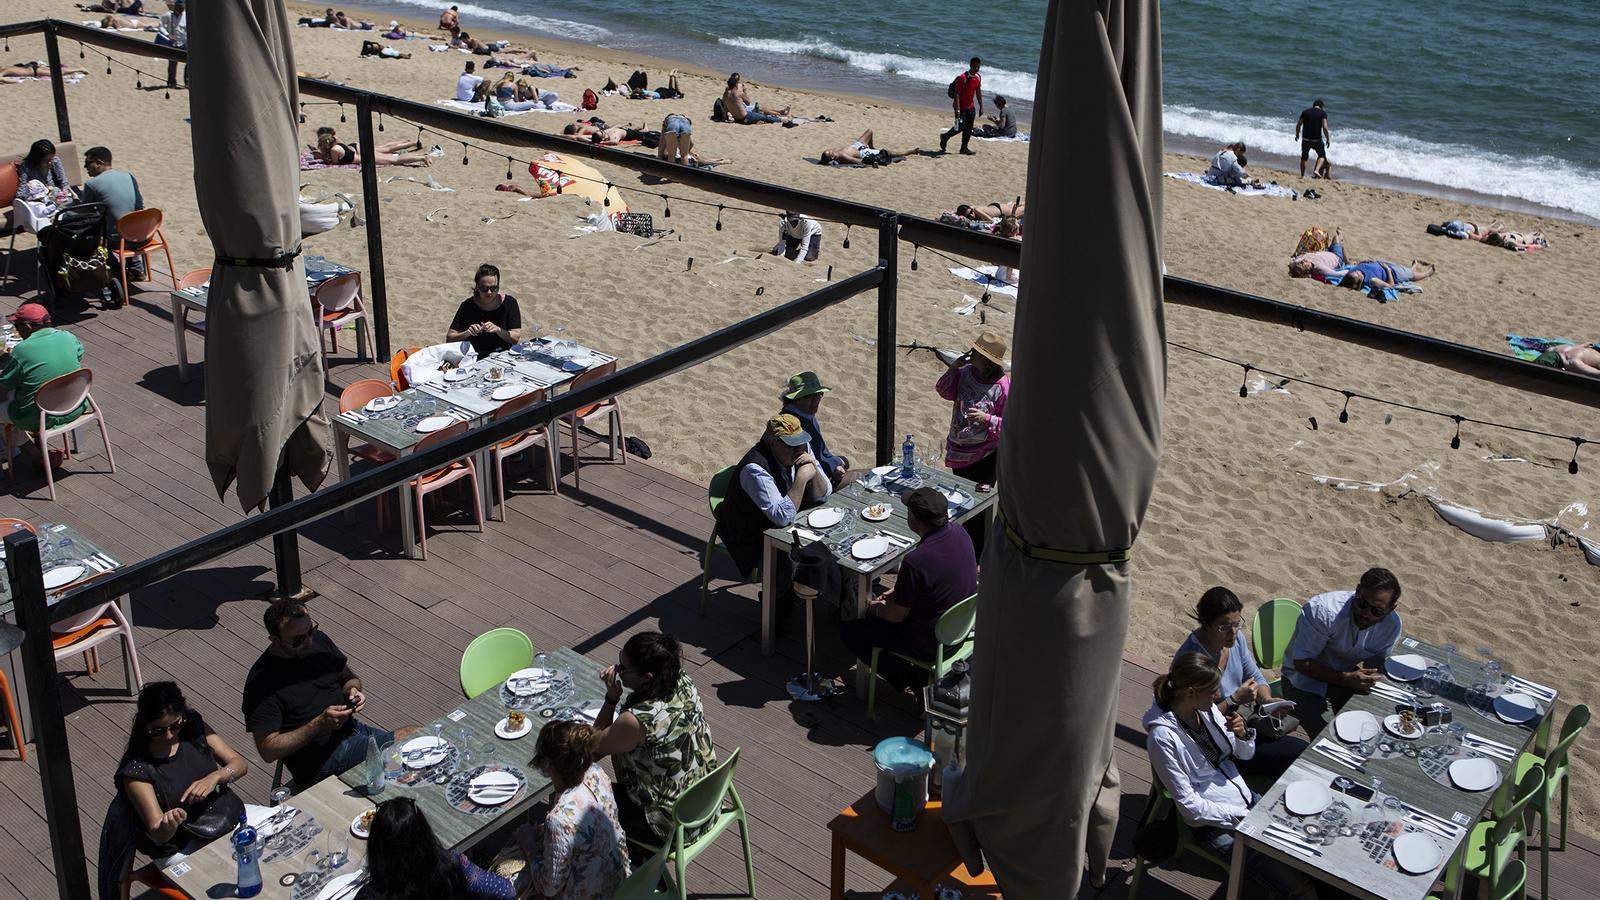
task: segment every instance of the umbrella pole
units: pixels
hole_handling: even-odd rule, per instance
[[[877,289],[877,361],[875,455],[874,465],[884,465],[892,462],[895,445],[895,399],[897,332],[898,222],[897,214],[890,213],[883,216],[879,228],[879,266],[883,268],[883,278]]]
[[[304,601],[316,596],[314,592],[303,587],[301,579],[301,566],[297,534],[295,530],[286,530],[273,535],[277,589],[268,592],[269,601],[288,600]],[[286,465],[280,463],[268,499],[269,508],[276,508],[293,500],[292,482]]]

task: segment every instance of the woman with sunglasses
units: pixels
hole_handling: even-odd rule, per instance
[[[523,333],[520,311],[516,298],[500,291],[500,272],[496,266],[486,263],[480,266],[475,274],[473,295],[461,303],[447,331],[446,342],[470,341],[480,359],[496,351],[508,349],[522,339]]]
[[[179,687],[172,681],[148,683],[139,694],[129,740],[115,776],[119,789],[125,793],[144,829],[137,846],[161,866],[170,865],[191,849],[181,826],[204,811],[219,795],[220,788],[243,777],[249,769],[245,760],[204,723],[199,713],[189,707]]]
[[[1257,734],[1255,756],[1237,761],[1239,771],[1247,775],[1268,775],[1275,778],[1286,770],[1307,746],[1302,739],[1284,736],[1299,723],[1287,714],[1290,707],[1281,707],[1272,713],[1261,714],[1260,707],[1276,699],[1249,646],[1243,623],[1243,604],[1227,587],[1217,586],[1206,591],[1198,601],[1193,615],[1198,625],[1174,655],[1174,659],[1189,653],[1201,653],[1214,662],[1221,673],[1220,691],[1223,699],[1220,705],[1224,714],[1240,713]]]

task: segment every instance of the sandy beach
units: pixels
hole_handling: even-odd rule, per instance
[[[1239,398],[1241,368],[1173,348],[1163,469],[1138,547],[1130,652],[1163,660],[1189,630],[1186,611],[1208,586],[1226,583],[1247,602],[1351,588],[1364,567],[1385,564],[1401,577],[1406,629],[1468,653],[1486,646],[1514,672],[1559,688],[1576,703],[1587,700],[1600,639],[1592,623],[1600,573],[1571,542],[1484,543],[1439,519],[1427,496],[1517,519],[1551,522],[1600,542],[1590,513],[1600,494],[1600,449],[1584,447],[1579,474],[1567,474],[1572,442],[1468,426],[1456,451],[1447,419],[1357,401],[1341,425],[1339,395],[1296,384]],[[715,203],[717,198],[675,184],[651,185],[624,169],[607,170],[633,209],[674,230],[662,240],[574,231],[590,209],[572,195],[527,201],[496,190],[516,149],[462,152],[461,143],[423,134],[446,151],[431,167],[380,170],[390,318],[395,347],[438,342],[478,263],[495,262],[529,322],[634,362],[802,293],[875,263],[875,236],[825,223],[822,260],[804,266],[772,258],[777,216],[729,211],[678,203],[666,219],[660,193]],[[1325,194],[1319,201],[1234,196],[1166,178],[1166,261],[1170,273],[1506,353],[1505,332],[1589,341],[1599,228],[1263,169],[1259,177]],[[1028,144],[975,142],[979,156],[914,157],[885,169],[827,168],[803,160],[873,129],[878,147],[935,149],[946,115],[874,99],[786,89],[745,73],[760,104],[836,120],[788,129],[711,123],[709,113],[725,74],[681,67],[682,101],[635,102],[605,96],[595,115],[656,129],[668,112],[691,115],[700,152],[732,159],[724,171],[931,216],[965,202],[1008,201],[1024,191]],[[655,463],[702,480],[743,454],[791,372],[814,368],[834,390],[821,411],[830,446],[862,463],[872,449],[875,308],[870,294],[624,399],[628,430],[651,445]],[[1503,423],[1600,440],[1595,410],[1277,325],[1168,305],[1170,341],[1348,390]],[[134,76],[65,42],[62,57],[91,71],[67,92],[78,145],[105,144],[139,180],[147,204],[163,208],[179,272],[209,264],[211,249],[195,209],[185,93],[134,89]],[[369,34],[298,28],[294,35],[298,67],[348,83],[427,102],[452,96],[466,54],[429,52],[424,41],[387,42],[414,54],[411,60],[358,59],[356,51]],[[1014,300],[996,295],[984,315],[956,313],[983,289],[949,274],[945,260],[901,247],[899,338],[961,349],[986,327],[1010,337]],[[1419,294],[1386,305],[1320,283],[1288,279],[1284,265],[1302,229],[1342,226],[1350,257],[1432,261],[1440,269]],[[579,77],[538,82],[569,100],[642,67],[660,84],[671,62],[522,37],[545,62],[580,67]],[[931,389],[942,368],[930,353],[911,353],[899,365],[897,427],[924,445],[942,440],[950,411]],[[1498,218],[1520,230],[1543,230],[1553,246],[1529,255],[1425,234],[1428,222]],[[50,87],[44,82],[0,86],[18,146],[55,132]],[[1600,833],[1600,743],[1589,738],[1574,757],[1574,827]],[[306,241],[306,251],[364,268],[366,233],[346,225]],[[304,171],[304,194],[361,193],[357,169]],[[308,105],[302,144],[326,124],[354,143],[357,125],[333,105]],[[61,0],[13,0],[8,18],[88,19]],[[505,122],[555,133],[574,115],[530,113]],[[15,59],[44,58],[41,38],[11,39]],[[416,127],[388,118],[380,141],[412,138]],[[1074,302],[1071,283],[1034,295],[1037,302]],[[1203,171],[1201,159],[1169,154],[1168,171]],[[118,57],[162,74],[164,62]],[[525,165],[515,165],[513,181],[531,186]],[[431,175],[448,193],[419,183]],[[494,30],[464,23],[479,38]]]

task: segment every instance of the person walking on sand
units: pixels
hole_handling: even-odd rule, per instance
[[[1295,138],[1301,142],[1300,176],[1304,178],[1309,154],[1314,150],[1318,158],[1317,166],[1314,170],[1313,177],[1317,177],[1325,169],[1327,144],[1332,141],[1323,99],[1316,99],[1311,106],[1300,113],[1295,126]],[[1331,178],[1331,165],[1328,169]]]
[[[981,88],[981,58],[974,56],[969,62],[969,70],[957,76],[949,86],[948,95],[952,100],[955,121],[952,128],[942,133],[940,139],[941,152],[946,152],[948,142],[958,131],[961,136],[960,154],[975,155],[969,145],[976,117],[983,114],[984,109]]]

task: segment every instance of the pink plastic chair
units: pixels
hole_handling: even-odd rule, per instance
[[[36,397],[39,414],[38,429],[29,431],[39,443],[51,501],[56,499],[52,467],[49,461],[49,439],[58,436],[64,436],[63,448],[68,457],[76,444],[76,430],[92,422],[98,426],[105,447],[111,474],[116,472],[114,456],[102,411],[90,394],[93,378],[92,370],[84,368],[48,381],[40,389]],[[74,420],[52,428],[47,427],[48,416],[65,416],[87,402],[88,408]],[[4,430],[6,448],[11,447],[12,432],[17,426],[7,423]]]
[[[504,511],[505,506],[506,462],[507,458],[527,451],[536,446],[545,448],[546,472],[552,494],[558,492],[557,456],[558,446],[552,425],[528,431],[491,447],[491,457],[495,468],[497,505]],[[498,420],[544,401],[546,392],[542,389],[534,389],[505,403],[495,411],[491,420]]]
[[[427,496],[465,478],[470,480],[472,509],[479,533],[483,531],[484,517],[476,467],[472,456],[466,456],[432,472],[423,475],[411,482],[417,518],[422,561],[427,559],[426,540],[427,527],[424,501]],[[421,452],[432,446],[459,436],[468,430],[467,422],[459,422],[451,426],[425,436],[414,448],[414,452]]]
[[[608,421],[609,455],[606,459],[626,464],[626,451],[623,435],[622,415],[618,398],[612,397],[570,413],[563,420],[568,426],[571,436],[571,448],[575,486],[581,489],[580,462],[578,448],[578,434],[581,427],[589,422],[605,417]],[[576,390],[590,382],[614,373],[618,362],[614,360],[603,365],[581,373],[571,382],[570,389]]]
[[[320,339],[321,332],[327,332],[333,351],[338,351],[337,337],[339,329],[351,323],[356,324],[356,343],[358,360],[367,359],[366,348],[369,342],[367,330],[370,325],[360,294],[361,277],[359,272],[352,272],[323,281],[317,286],[311,297],[319,330],[319,346],[322,350],[323,368],[327,371],[328,348]]]

